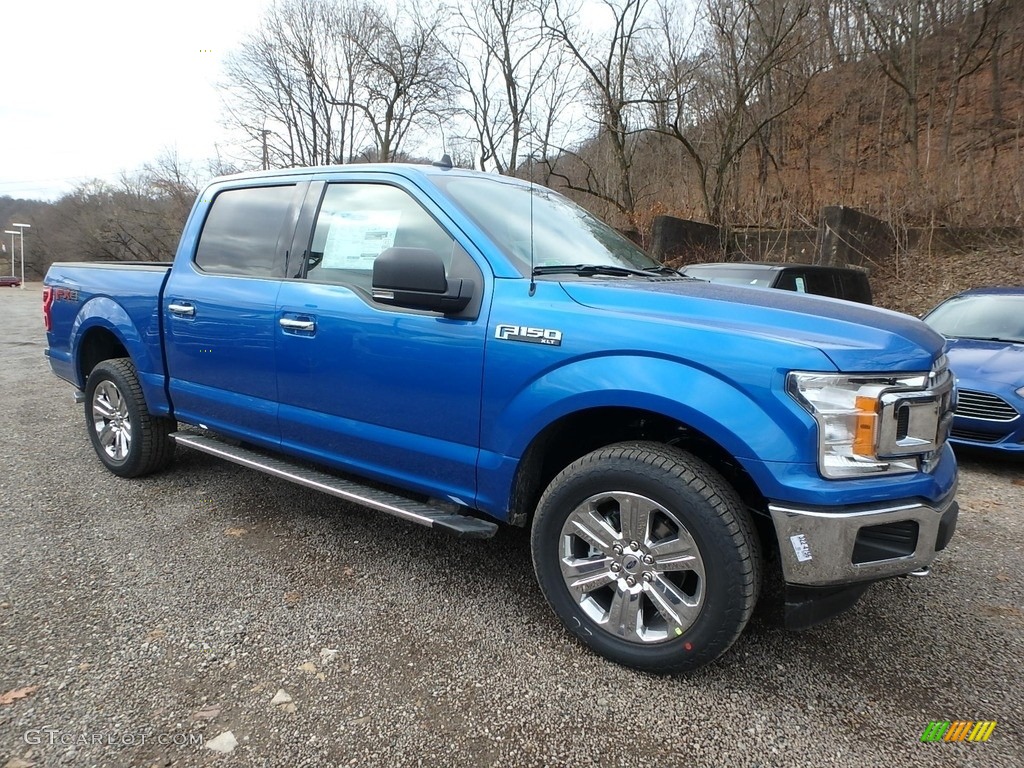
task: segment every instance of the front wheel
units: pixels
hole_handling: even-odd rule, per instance
[[[88,377],[85,393],[85,416],[91,441],[101,462],[113,473],[122,477],[135,477],[155,472],[168,464],[173,457],[174,446],[170,434],[175,430],[174,419],[152,416],[148,411],[134,366],[129,359],[119,358],[103,361],[95,366]]]
[[[749,620],[759,592],[761,567],[760,544],[747,511],[735,491],[707,463],[677,448],[655,443],[628,443],[609,446],[586,455],[559,473],[542,496],[532,528],[532,548],[535,571],[543,593],[561,621],[580,640],[607,659],[648,672],[667,673],[690,671],[713,661],[730,648]]]

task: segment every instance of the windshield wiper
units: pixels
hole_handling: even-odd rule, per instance
[[[670,275],[681,277],[686,277],[679,270],[663,265],[658,265],[645,268],[643,271],[650,273]]]
[[[997,337],[964,336],[963,336],[953,336],[950,338],[985,341],[1004,343],[1024,343],[1024,339],[1020,339]]]
[[[578,264],[574,265],[540,265],[533,268],[533,276],[563,274],[574,274],[582,276],[602,275],[619,276],[634,276],[651,277],[651,272],[623,266],[604,264]]]

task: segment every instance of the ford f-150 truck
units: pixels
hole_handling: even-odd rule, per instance
[[[909,316],[843,301],[690,280],[656,262],[599,220],[555,192],[527,182],[438,165],[357,165],[242,174],[213,181],[194,204],[172,263],[55,263],[46,275],[43,304],[51,369],[75,387],[98,458],[115,475],[135,477],[163,469],[179,446],[205,452],[427,526],[475,537],[492,536],[500,523],[531,527],[532,559],[541,590],[568,631],[608,659],[654,672],[686,671],[711,662],[729,649],[748,621],[768,572],[784,583],[782,613],[791,628],[807,626],[849,608],[872,581],[926,570],[955,530],[957,468],[947,440],[955,394],[940,335]]]

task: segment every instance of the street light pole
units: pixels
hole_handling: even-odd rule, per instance
[[[11,235],[11,271],[10,273],[12,277],[15,275],[15,250],[14,237],[19,233],[12,230],[5,230],[3,234],[7,234]]]
[[[30,228],[31,224],[17,223],[12,223],[12,226],[20,229],[21,259],[21,283],[20,287],[23,291],[25,288],[25,257],[24,234],[24,228]]]

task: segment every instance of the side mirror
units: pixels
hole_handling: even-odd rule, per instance
[[[432,250],[423,248],[393,247],[385,250],[374,260],[372,279],[372,298],[379,303],[407,308],[437,311],[447,314],[458,313],[468,306],[473,297],[473,281],[463,277],[447,281],[443,259]]]

